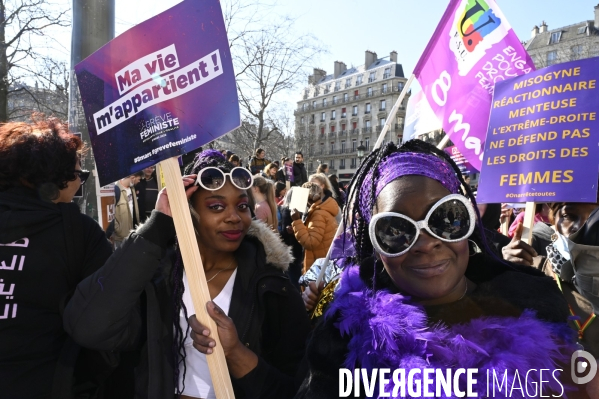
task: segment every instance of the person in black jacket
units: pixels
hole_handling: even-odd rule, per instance
[[[54,118],[35,117],[32,124],[20,122],[6,123],[0,129],[0,397],[14,399],[47,398],[87,398],[98,394],[100,387],[91,381],[94,376],[86,373],[98,371],[86,369],[81,350],[63,328],[62,312],[77,284],[102,266],[112,253],[111,247],[99,225],[89,217],[80,213],[77,205],[70,201],[90,173],[81,169],[80,160],[83,147],[81,140],[67,131],[65,124]]]
[[[292,185],[295,186],[301,187],[304,183],[308,182],[308,178],[307,173],[305,166],[303,162],[303,154],[299,151],[295,153],[295,161],[293,164],[293,178]]]
[[[309,330],[309,322],[299,293],[294,289],[284,272],[293,258],[277,234],[260,222],[251,220],[247,190],[238,187],[251,186],[251,174],[247,181],[223,179],[213,181],[201,175],[206,167],[215,167],[227,174],[233,168],[217,151],[209,150],[198,155],[191,170],[193,174],[184,178],[195,228],[212,301],[207,304],[208,313],[216,321],[219,337],[225,353],[237,398],[292,398],[299,384],[295,384],[296,371],[304,353],[305,340]],[[130,236],[101,269],[80,284],[65,311],[65,327],[81,345],[101,350],[139,352],[139,362],[135,370],[136,380],[135,397],[162,399],[177,396],[207,398],[214,394],[203,353],[210,357],[215,340],[203,334],[207,329],[196,320],[179,251],[175,245],[175,231],[166,192],[162,190],[150,219]],[[193,185],[198,174],[201,186]]]

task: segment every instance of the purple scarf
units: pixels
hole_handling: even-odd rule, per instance
[[[553,370],[569,363],[570,356],[576,349],[568,345],[572,331],[566,324],[544,322],[536,318],[533,311],[525,310],[520,317],[483,317],[449,327],[442,324],[431,326],[427,323],[427,315],[421,306],[411,302],[408,297],[382,290],[375,293],[363,283],[359,276],[358,267],[353,266],[344,270],[335,296],[325,317],[338,314],[338,320],[335,324],[343,336],[349,336],[348,354],[342,367],[352,369],[359,367],[368,369],[379,368],[402,369],[422,368],[478,368],[476,391],[481,398],[486,396],[486,371],[495,372],[502,378],[505,370],[508,370],[508,387],[512,386],[516,369],[519,374],[524,395],[516,388],[512,393],[512,398],[526,398],[524,377],[529,369],[548,369]],[[543,391],[546,395],[550,390],[560,393],[562,389],[549,372],[544,377]],[[528,387],[531,392],[535,389],[529,376]],[[387,388],[387,392],[392,392],[393,384],[392,379]],[[465,390],[466,382],[465,377],[459,384]],[[563,380],[564,391],[569,390]]]

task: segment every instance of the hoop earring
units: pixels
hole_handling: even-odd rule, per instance
[[[473,256],[479,253],[482,253],[482,251],[478,245],[473,240],[469,239],[468,238],[469,248],[469,256]]]

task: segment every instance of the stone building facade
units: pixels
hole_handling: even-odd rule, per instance
[[[599,5],[594,7],[594,19],[582,21],[575,24],[550,30],[547,24],[543,22],[540,27],[536,26],[532,29],[531,38],[525,43],[525,47],[529,53],[537,69],[549,66],[557,63],[561,63],[579,59],[599,56]]]
[[[389,113],[399,96],[407,80],[404,75],[402,65],[397,62],[397,54],[394,50],[388,57],[378,58],[376,52],[366,51],[364,64],[357,67],[347,68],[345,62],[335,61],[333,74],[327,74],[323,69],[315,69],[311,76],[295,111],[295,127],[296,149],[303,152],[308,173],[314,173],[320,163],[325,163],[329,166],[330,172],[338,175],[340,181],[349,181],[359,165],[358,148],[361,144],[366,148],[365,155],[372,149],[387,119]],[[406,95],[385,138],[385,142],[392,141],[401,141],[405,115]]]

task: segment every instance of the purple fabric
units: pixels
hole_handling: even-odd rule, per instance
[[[377,169],[378,175],[375,185],[375,199],[379,195],[383,188],[393,181],[403,176],[410,175],[415,175],[426,176],[439,182],[453,194],[458,193],[460,185],[459,181],[452,167],[445,161],[434,155],[418,153],[402,152],[404,153],[394,153],[382,160]],[[361,188],[360,197],[360,210],[365,218],[366,222],[370,222],[371,214],[374,204],[370,204],[370,188],[372,184],[373,171],[370,171],[367,175]]]
[[[375,368],[404,369],[421,368],[438,368],[442,369],[475,368],[479,370],[476,376],[478,383],[474,386],[480,397],[485,397],[487,371],[502,376],[507,369],[507,386],[511,388],[516,369],[525,388],[524,377],[529,369],[548,369],[552,371],[569,362],[569,354],[577,350],[566,343],[571,341],[572,330],[565,324],[544,322],[536,318],[533,311],[524,311],[520,317],[482,317],[449,327],[442,324],[429,325],[426,314],[421,306],[410,301],[407,297],[384,290],[374,292],[363,283],[359,276],[359,267],[353,266],[344,270],[333,301],[325,317],[337,315],[338,320],[335,325],[343,336],[349,336],[348,354],[342,367],[352,369],[359,367],[371,370]],[[561,393],[561,388],[553,378],[547,378],[547,373],[543,379],[543,391],[547,393],[551,389]],[[535,383],[540,385],[539,374],[527,376],[528,389],[533,392]],[[522,398],[520,390],[513,390],[511,398]],[[460,379],[460,388],[465,391],[465,379]],[[393,386],[392,380],[385,390],[391,393]]]
[[[225,159],[222,153],[216,150],[212,149],[208,149],[198,153],[194,159],[194,164],[192,169],[192,173],[198,173],[200,170],[211,166],[216,167],[218,163]]]

